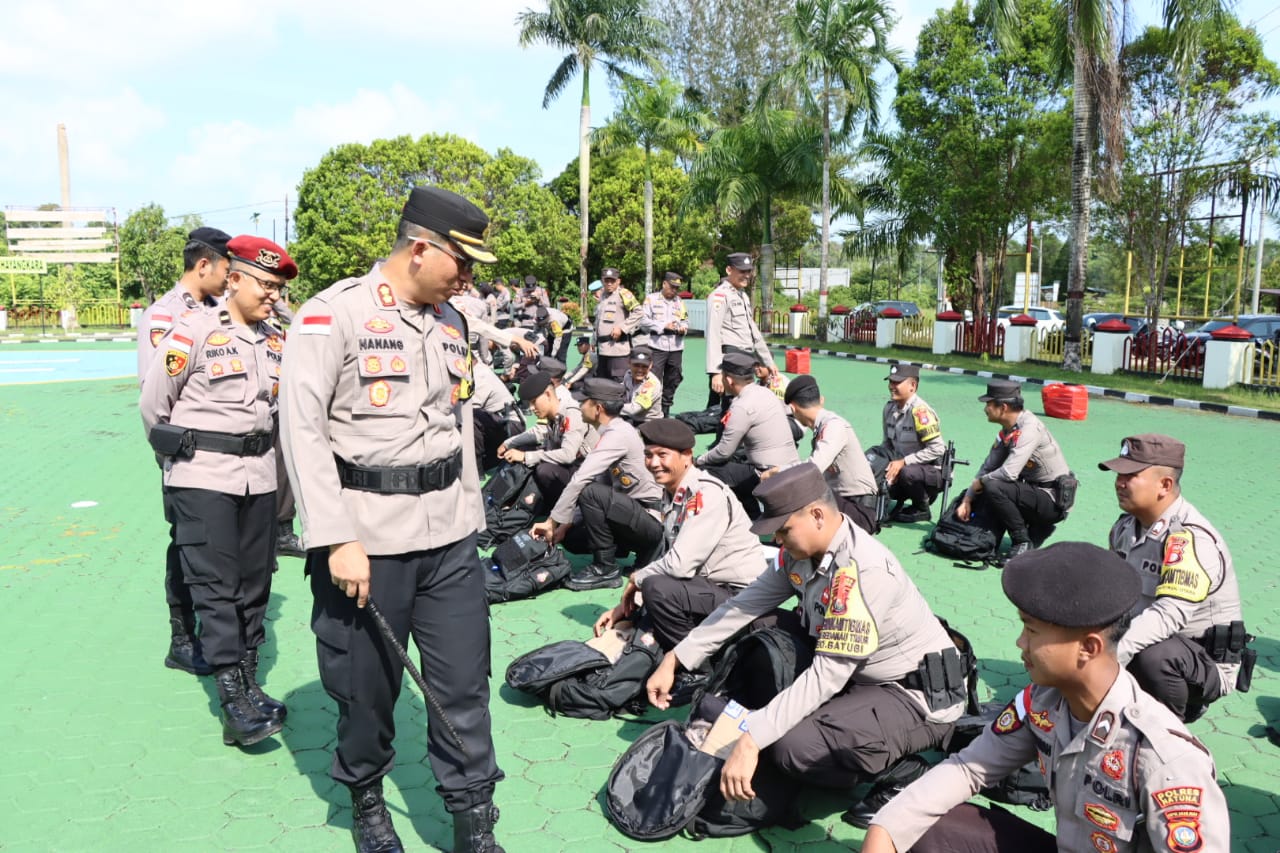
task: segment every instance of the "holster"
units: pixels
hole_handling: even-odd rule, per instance
[[[966,701],[966,685],[964,669],[959,650],[953,647],[926,654],[919,665],[916,673],[907,676],[901,683],[911,689],[918,689],[924,694],[927,706],[932,713]]]
[[[1073,473],[1069,472],[1054,481],[1055,504],[1062,520],[1066,518],[1069,512],[1073,507],[1079,484],[1078,480]]]
[[[154,451],[160,455],[179,458],[190,458],[194,456],[195,448],[195,441],[190,429],[166,423],[158,423],[151,428],[147,438]]]
[[[1251,687],[1253,670],[1256,663],[1257,651],[1247,647],[1256,637],[1248,634],[1242,621],[1233,621],[1232,623],[1215,625],[1206,631],[1199,641],[1211,659],[1217,663],[1240,664],[1235,687],[1239,692],[1248,692]]]

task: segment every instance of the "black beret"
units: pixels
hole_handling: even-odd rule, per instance
[[[482,263],[497,263],[497,258],[484,244],[485,232],[489,225],[488,216],[477,206],[462,196],[447,190],[432,186],[413,188],[402,210],[401,219],[450,238],[462,251],[475,261]]]
[[[1029,551],[1008,561],[1003,569],[1002,584],[1005,595],[1021,611],[1040,620],[1065,627],[1075,628],[1108,626],[1130,611],[1139,600],[1143,585],[1137,571],[1115,553],[1092,544],[1081,542],[1060,542],[1043,549]]]
[[[578,337],[575,345],[579,346],[584,345],[590,346],[592,344],[592,340],[590,336],[583,335]]]
[[[911,364],[896,364],[891,367],[889,374],[885,379],[895,382],[895,383],[909,378],[919,378],[920,374],[918,366]]]
[[[754,356],[741,353],[732,352],[723,356],[722,361],[718,367],[721,372],[729,375],[741,377],[754,377],[754,369],[756,362]]]
[[[786,468],[773,475],[754,489],[752,493],[762,504],[762,514],[751,526],[752,533],[759,535],[771,535],[784,525],[787,519],[797,511],[825,497],[830,491],[820,470],[812,462],[803,462]]]
[[[751,256],[746,253],[732,253],[727,256],[727,264],[740,271],[750,271],[754,268]]]
[[[188,248],[192,243],[201,245],[225,257],[229,255],[228,243],[233,237],[220,229],[209,227],[200,227],[191,231],[188,235]]]
[[[696,437],[692,429],[684,422],[673,418],[662,418],[647,421],[640,426],[638,430],[645,443],[681,451],[691,450],[694,446]]]
[[[803,374],[796,377],[790,381],[784,393],[784,403],[790,404],[800,392],[811,388],[818,389],[818,384],[816,380],[813,376],[807,374]]]
[[[624,402],[628,398],[624,387],[621,383],[608,378],[600,377],[589,377],[572,390],[572,396],[579,401],[592,400],[599,402]]]
[[[521,381],[518,390],[519,399],[523,402],[530,402],[541,394],[551,385],[552,377],[550,372],[541,371],[531,374]]]
[[[987,393],[977,398],[981,402],[1004,402],[1021,399],[1021,387],[1018,382],[1003,380],[992,380],[987,385]]]
[[[550,374],[553,378],[559,378],[564,376],[567,368],[566,364],[558,359],[548,356],[544,356],[539,361],[539,371],[546,372]]]

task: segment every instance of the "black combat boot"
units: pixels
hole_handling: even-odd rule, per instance
[[[454,840],[453,853],[505,853],[504,849],[497,844],[493,832],[494,827],[499,817],[498,809],[490,801],[453,814],[454,826]]]
[[[165,666],[200,676],[212,675],[213,669],[203,657],[199,641],[195,636],[194,618],[189,620],[171,616],[171,644],[164,662]]]
[[[593,562],[586,568],[573,574],[566,582],[566,587],[576,591],[580,591],[604,588],[616,588],[622,586],[622,577],[616,562],[616,548],[611,547],[593,552]]]
[[[215,677],[221,704],[224,744],[246,746],[253,745],[282,730],[282,723],[259,712],[248,699],[243,686],[243,678],[239,664],[216,670]]]
[[[403,853],[404,848],[395,830],[383,797],[382,781],[378,780],[362,788],[351,787],[353,815],[352,833],[357,853]]]
[[[306,552],[299,537],[294,533],[292,520],[279,521],[276,547],[278,555],[305,558]]]
[[[257,648],[246,651],[246,657],[240,661],[240,668],[243,675],[245,692],[249,701],[259,712],[275,721],[282,721],[287,715],[287,709],[285,704],[267,695],[261,688],[257,681],[257,674],[259,658]]]
[[[867,829],[875,814],[907,786],[927,772],[931,765],[918,755],[910,755],[903,758],[873,779],[873,786],[865,798],[843,814],[841,818],[844,822],[863,829]]]

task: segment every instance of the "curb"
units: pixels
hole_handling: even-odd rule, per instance
[[[137,332],[121,332],[115,333],[105,332],[88,334],[69,334],[38,336],[31,336],[16,334],[9,334],[0,338],[0,345],[30,344],[37,343],[72,343],[95,342],[132,342],[137,340]]]
[[[1130,392],[1081,383],[1090,397],[1118,399],[1128,402],[1175,407],[1226,415],[1274,421],[1280,421],[1280,413],[1246,407]],[[998,372],[939,366],[924,362],[907,361],[825,349],[810,349],[815,354],[843,358],[872,363],[893,364],[909,364],[937,372],[1014,381],[1037,385],[1056,384],[1059,380],[1048,380]],[[770,349],[784,352],[792,347],[780,345],[770,345]]]

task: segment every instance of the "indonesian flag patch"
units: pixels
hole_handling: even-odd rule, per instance
[[[299,333],[305,335],[311,334],[320,335],[331,335],[332,316],[319,315],[303,317]]]

